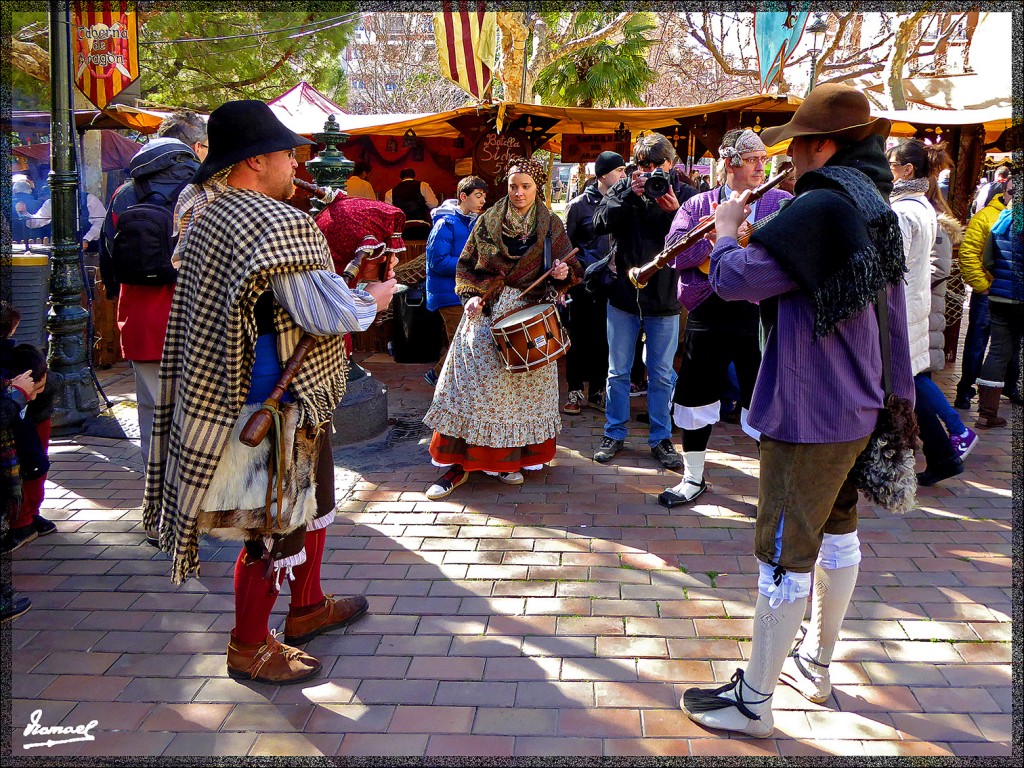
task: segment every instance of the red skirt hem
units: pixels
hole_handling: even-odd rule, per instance
[[[556,450],[556,439],[552,438],[542,443],[510,448],[497,448],[472,444],[461,439],[434,431],[429,447],[430,455],[436,463],[443,465],[459,465],[469,471],[514,472],[526,467],[547,464],[554,458]]]

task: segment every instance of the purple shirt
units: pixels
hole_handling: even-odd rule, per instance
[[[713,292],[707,275],[698,268],[708,257],[712,250],[712,244],[703,238],[675,258],[674,265],[679,274],[678,299],[691,312]],[[692,197],[685,201],[677,212],[665,241],[667,247],[682,239],[703,218],[711,214],[721,195],[722,189],[717,188]],[[755,223],[776,212],[781,202],[792,197],[790,193],[777,189],[770,189],[755,204],[753,214]]]
[[[813,303],[764,248],[755,242],[742,249],[733,237],[719,238],[711,254],[710,285],[722,299],[756,302],[778,296],[778,316],[765,344],[748,416],[750,425],[774,440],[797,443],[839,443],[860,439],[873,433],[884,398],[878,327],[874,305],[839,324],[833,333],[815,340]],[[888,305],[894,392],[914,403],[914,386],[911,371],[903,283],[888,289]]]

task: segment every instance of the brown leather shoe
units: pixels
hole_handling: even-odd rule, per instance
[[[306,642],[324,632],[353,623],[368,612],[368,602],[364,596],[347,597],[337,600],[329,594],[320,608],[306,616],[294,617],[290,611],[285,623],[285,638],[288,643],[298,645]]]
[[[302,682],[316,675],[321,669],[321,662],[303,651],[284,644],[277,640],[275,634],[272,630],[263,643],[247,644],[239,642],[232,631],[227,651],[227,669],[229,676],[236,679],[251,680],[281,685]]]

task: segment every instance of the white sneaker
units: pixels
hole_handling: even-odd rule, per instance
[[[524,481],[524,477],[521,472],[517,471],[513,472],[501,472],[485,471],[485,474],[496,477],[503,483],[511,485],[521,485]]]

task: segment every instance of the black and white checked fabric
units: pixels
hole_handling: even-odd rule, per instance
[[[145,526],[160,529],[160,548],[172,555],[172,582],[179,584],[199,571],[197,516],[220,457],[249,390],[257,331],[253,311],[258,296],[270,287],[271,275],[333,268],[327,241],[309,216],[299,210],[257,192],[232,188],[215,198],[191,225],[178,277],[160,368],[160,390],[155,410],[144,503]],[[345,390],[346,369],[342,336],[320,337],[289,388],[300,407],[299,428],[329,421]],[[287,361],[303,333],[284,309],[276,305],[274,317],[280,360]]]

